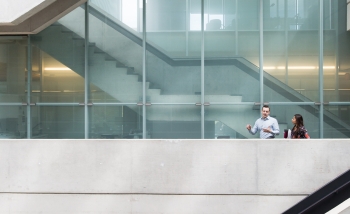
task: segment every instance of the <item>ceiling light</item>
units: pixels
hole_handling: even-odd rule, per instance
[[[44,69],[44,70],[49,71],[71,71],[71,69],[67,67],[47,67],[45,68]]]

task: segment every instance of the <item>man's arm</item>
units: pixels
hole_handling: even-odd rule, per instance
[[[249,133],[252,133],[250,134],[255,135],[258,130],[257,121],[256,121],[254,125],[251,129],[248,129]]]
[[[274,135],[279,135],[280,130],[279,127],[278,121],[275,119],[273,120],[275,120],[272,126],[272,130],[271,130]]]

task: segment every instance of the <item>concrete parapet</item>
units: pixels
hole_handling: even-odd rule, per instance
[[[350,139],[301,140],[255,140],[4,140],[0,141],[0,196],[5,200],[0,200],[0,209],[12,209],[10,213],[20,213],[19,207],[25,207],[29,201],[34,210],[45,212],[45,206],[40,205],[44,199],[48,205],[58,200],[69,204],[72,200],[79,204],[88,204],[98,210],[105,206],[117,213],[139,213],[142,208],[152,213],[280,213],[350,168]],[[83,206],[71,206],[73,213],[85,212]],[[109,201],[125,201],[123,206],[112,206]],[[88,203],[92,200],[97,200],[101,203]],[[120,208],[124,211],[117,212]]]

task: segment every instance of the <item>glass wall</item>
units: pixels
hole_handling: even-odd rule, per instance
[[[27,138],[27,105],[23,103],[27,103],[26,89],[26,83],[28,74],[27,63],[27,49],[26,47],[27,41],[26,37],[2,36],[0,38],[0,138],[2,139]]]
[[[348,45],[350,36],[346,28],[346,0],[166,0],[144,0],[126,1],[92,0],[68,14],[36,35],[25,37],[0,36],[0,131],[0,137],[5,138],[52,138],[56,139],[103,138],[163,139],[180,138],[188,139],[243,138],[258,138],[248,133],[245,126],[253,123],[260,117],[262,104],[271,105],[271,115],[277,119],[280,125],[280,131],[294,127],[290,119],[297,113],[303,115],[306,128],[312,138],[350,138],[350,108],[350,70]]]
[[[32,134],[32,138],[38,137],[52,139],[80,139],[84,138],[84,111],[85,77],[84,68],[85,56],[84,52],[85,48],[84,31],[85,31],[84,22],[85,24],[84,12],[77,8],[59,20],[36,35],[32,35],[30,41],[31,45],[32,63],[31,100],[31,106],[32,126],[30,130]],[[32,115],[37,111],[37,119]]]

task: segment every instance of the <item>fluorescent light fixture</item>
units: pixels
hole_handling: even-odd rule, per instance
[[[43,69],[46,71],[71,71],[71,69],[67,67],[47,67]]]
[[[335,69],[335,66],[324,66],[323,69]]]
[[[288,69],[303,70],[312,70],[317,68],[314,66],[289,66]]]
[[[289,66],[288,69],[295,70],[309,70],[318,69],[318,67],[314,66]],[[276,66],[278,67],[272,66],[264,66],[264,69],[269,70],[276,69],[276,68],[280,70],[284,70],[285,68],[285,66]],[[335,66],[324,66],[323,69],[335,69]]]

